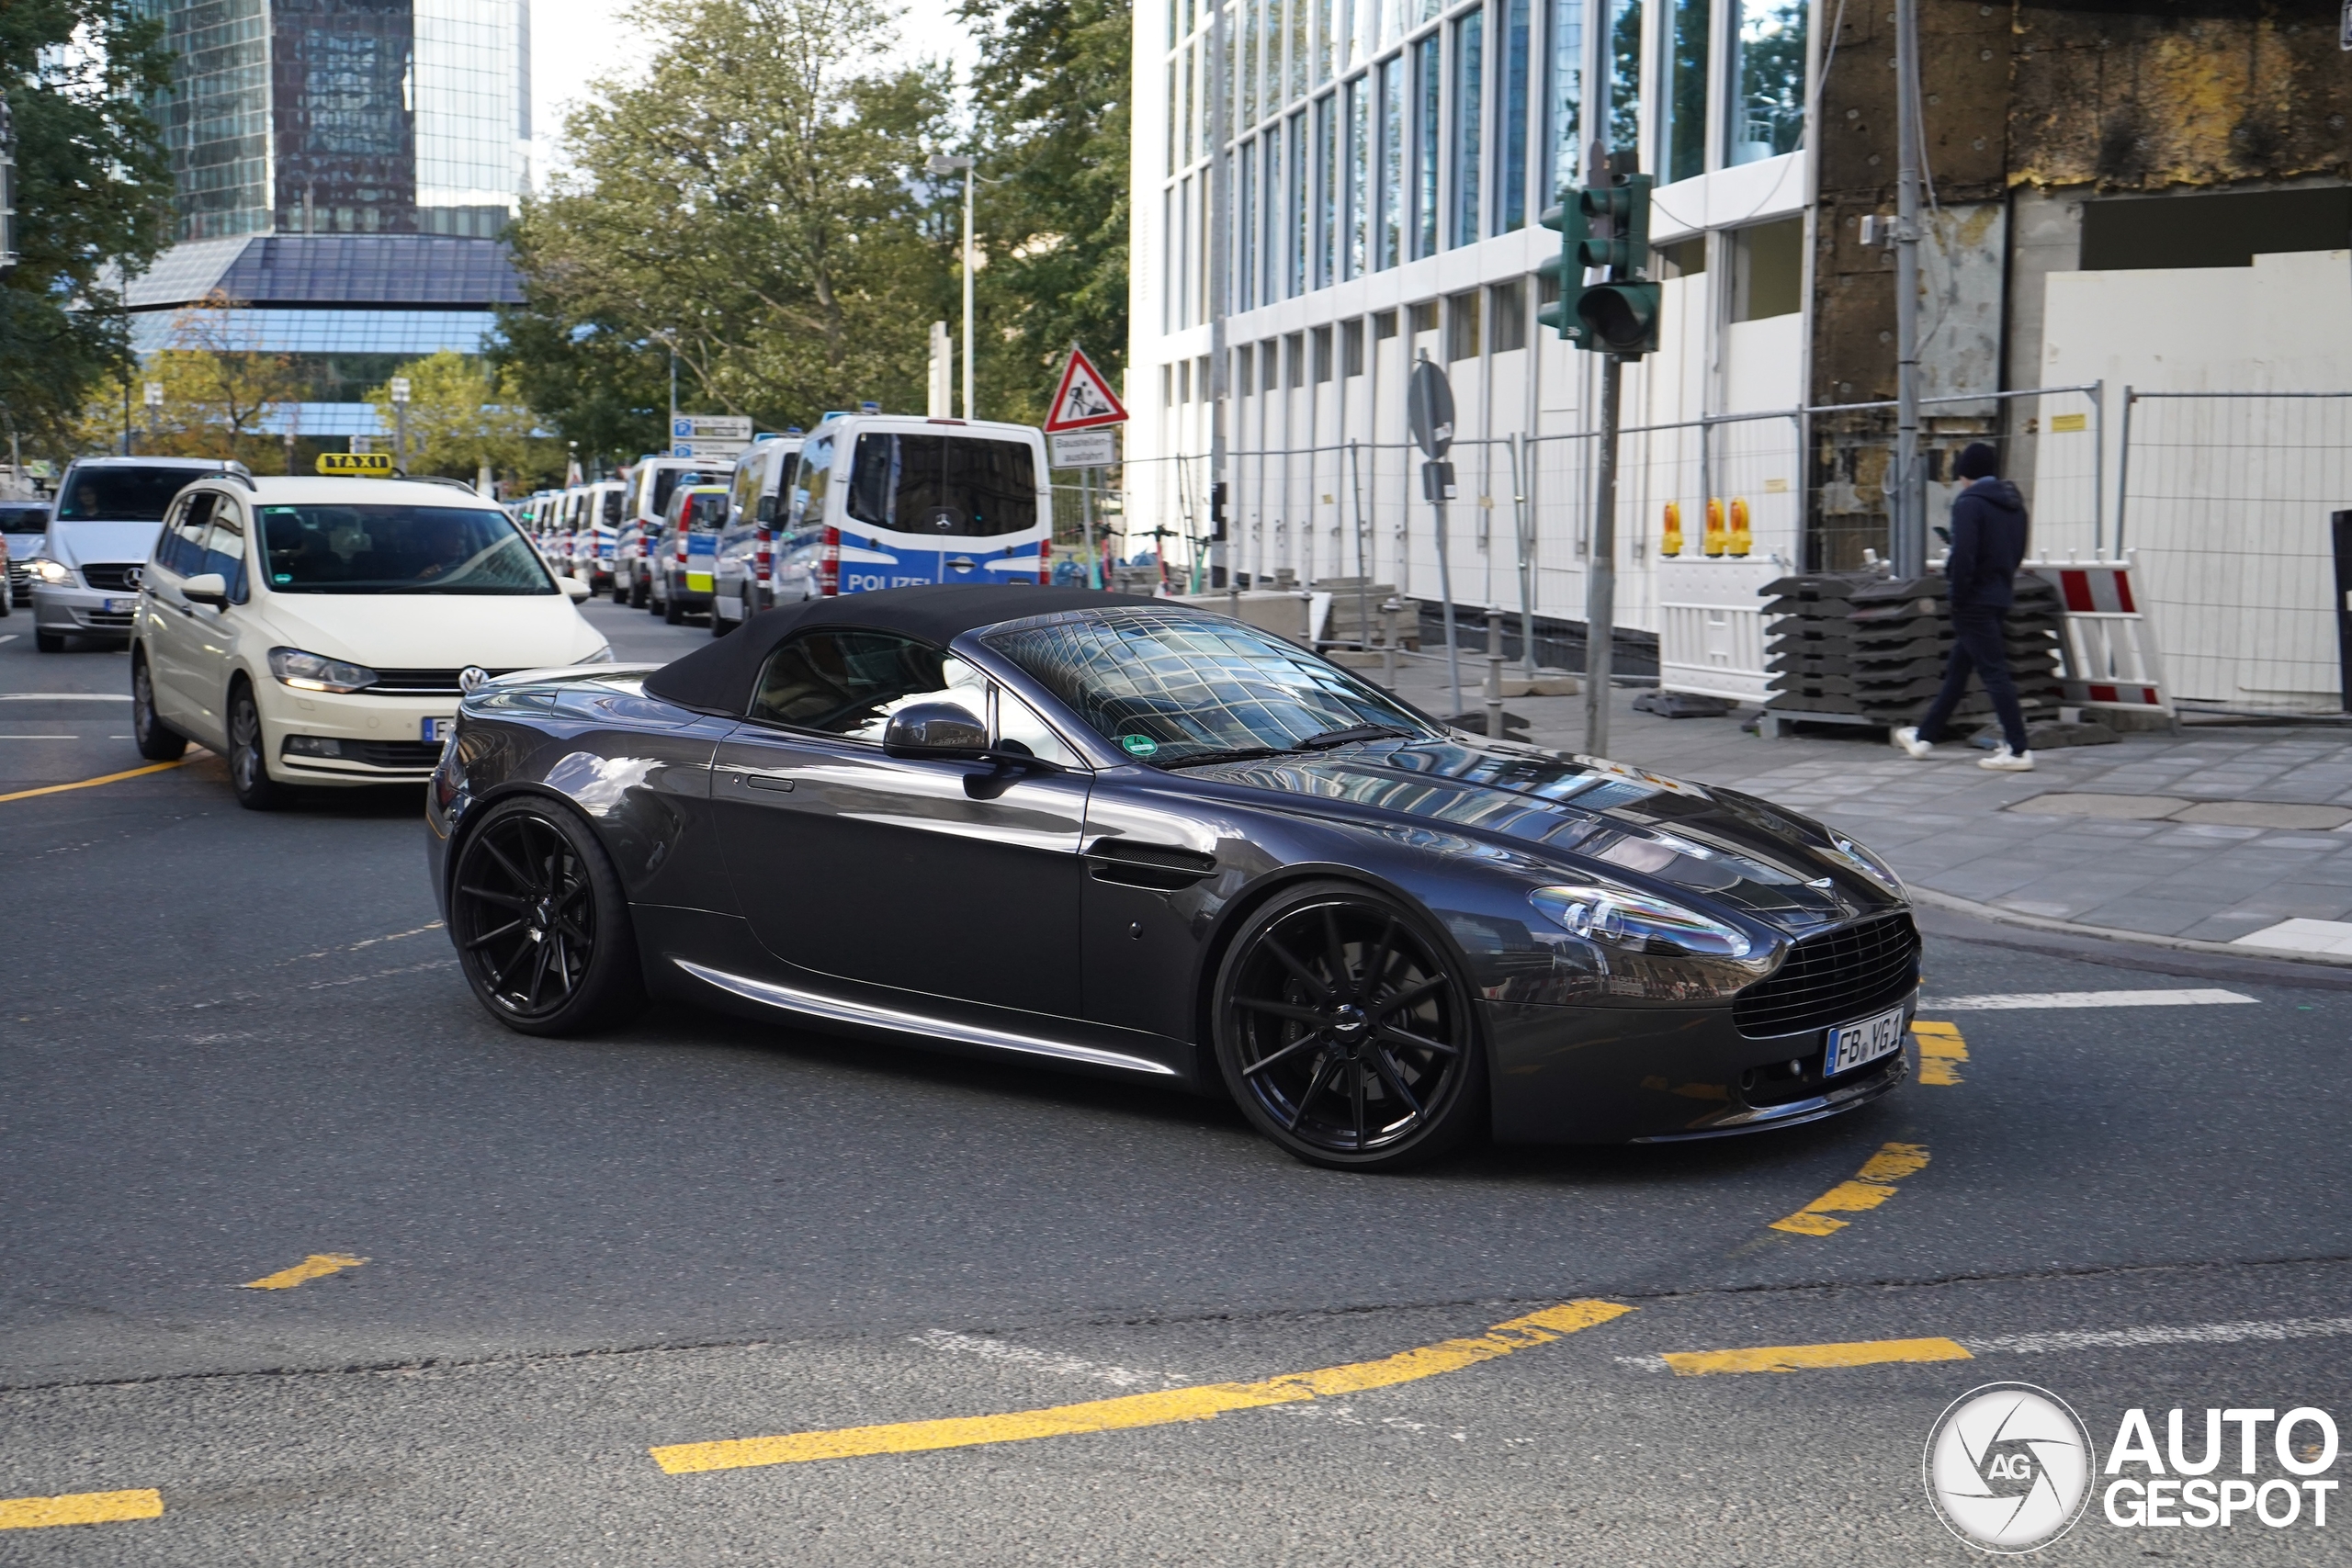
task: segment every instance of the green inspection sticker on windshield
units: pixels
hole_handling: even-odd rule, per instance
[[[1120,744],[1128,754],[1137,758],[1148,758],[1155,755],[1159,748],[1159,742],[1148,735],[1130,734],[1121,738]]]

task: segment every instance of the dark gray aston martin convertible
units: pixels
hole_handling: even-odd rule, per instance
[[[1903,886],[1880,859],[1833,831],[1757,800],[1611,763],[1462,738],[1308,651],[1221,616],[1159,602],[1072,590],[976,586],[866,592],[758,615],[733,635],[664,668],[575,670],[496,681],[467,697],[428,797],[430,869],[467,976],[485,1007],[515,1030],[562,1034],[616,1022],[648,994],[785,1021],[891,1034],[1229,1093],[1265,1135],[1304,1160],[1366,1169],[1423,1158],[1478,1131],[1520,1142],[1661,1141],[1808,1122],[1866,1102],[1902,1081],[1919,948]]]

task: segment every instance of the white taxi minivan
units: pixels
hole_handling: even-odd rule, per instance
[[[142,756],[174,761],[192,739],[224,755],[239,803],[263,810],[290,805],[295,786],[350,786],[429,780],[463,693],[501,673],[611,660],[611,646],[576,610],[588,585],[555,576],[504,510],[457,481],[345,478],[252,478],[232,472],[193,483],[172,502],[141,585],[131,647],[132,728]]]

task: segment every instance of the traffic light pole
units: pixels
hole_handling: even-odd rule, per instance
[[[1588,584],[1585,675],[1585,754],[1605,756],[1609,745],[1610,699],[1612,669],[1615,581],[1615,540],[1614,513],[1623,363],[1621,356],[1604,353],[1600,365],[1600,428]]]
[[[1919,65],[1916,0],[1895,0],[1898,152],[1896,238],[1897,430],[1893,480],[1889,487],[1892,572],[1896,580],[1917,579],[1926,572],[1927,541],[1923,472],[1919,452],[1919,344],[1918,339],[1919,245]]]

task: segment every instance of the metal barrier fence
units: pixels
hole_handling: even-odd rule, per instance
[[[2352,506],[2352,392],[2154,392],[2123,389],[2116,536],[2137,555],[2147,609],[2175,698],[2190,706],[2284,714],[2347,711],[2339,653],[2330,513]]]

